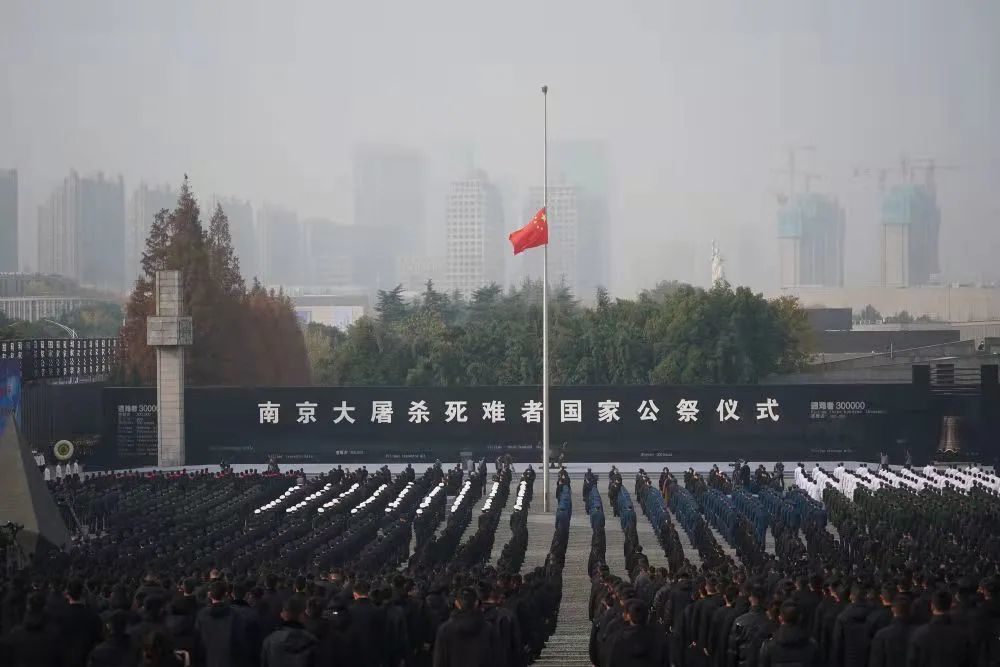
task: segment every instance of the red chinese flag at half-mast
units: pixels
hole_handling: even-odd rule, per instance
[[[535,215],[530,222],[523,227],[511,233],[509,238],[513,246],[514,254],[518,254],[528,249],[548,244],[548,228],[546,210],[543,206]]]

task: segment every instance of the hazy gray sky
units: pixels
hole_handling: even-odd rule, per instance
[[[814,144],[819,150],[805,165],[824,176],[812,189],[837,193],[848,210],[848,280],[857,284],[876,280],[878,252],[875,182],[852,179],[852,165],[895,166],[901,152],[963,167],[939,176],[943,224],[942,270],[952,279],[1000,278],[1000,127],[1000,2],[985,0],[596,1],[592,0],[285,2],[174,0],[167,2],[47,0],[2,0],[0,8],[0,163],[22,171],[22,257],[34,258],[35,207],[66,170],[123,172],[128,190],[140,179],[175,182],[187,171],[202,196],[217,192],[296,207],[300,214],[351,220],[351,148],[360,141],[398,142],[434,152],[458,140],[473,143],[478,164],[515,192],[541,180],[540,84],[550,85],[550,137],[606,140],[614,165],[614,291],[623,294],[661,277],[709,281],[709,240],[717,235],[732,278],[765,290],[776,284],[774,196],[786,180],[770,171],[783,165],[787,143]]]

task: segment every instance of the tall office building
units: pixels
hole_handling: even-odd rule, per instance
[[[506,240],[504,225],[502,199],[496,186],[489,181],[486,172],[475,170],[464,179],[453,182],[450,187],[446,207],[446,258],[445,281],[448,291],[457,290],[467,295],[477,289],[495,282],[501,285],[503,278],[503,256]]]
[[[125,214],[124,187],[122,177],[108,179],[101,172],[92,177],[81,178],[75,171],[71,172],[39,209],[39,271],[72,277],[82,285],[117,292],[125,291],[125,262],[116,260],[125,256]]]
[[[18,172],[13,169],[0,169],[0,273],[9,272],[17,272],[19,268],[18,261]]]
[[[106,179],[103,173],[99,173],[94,177],[81,179],[80,198],[80,220],[82,225],[77,235],[79,257],[78,266],[79,271],[78,280],[83,285],[89,285],[115,292],[123,291],[126,283],[124,265],[114,259],[123,257],[125,253],[125,204],[124,185],[122,177]]]
[[[356,243],[352,243],[350,238],[352,230],[346,226],[325,218],[309,218],[302,221],[306,261],[306,273],[305,282],[311,286],[330,288],[342,288],[355,284],[355,266],[365,262],[365,256],[356,254],[359,249]]]
[[[253,207],[248,200],[230,197],[214,196],[209,211],[203,211],[204,224],[207,225],[215,211],[217,205],[221,205],[229,223],[232,244],[239,262],[240,272],[247,284],[251,284],[255,277],[262,280],[260,235],[255,223]]]
[[[425,161],[420,151],[394,146],[368,144],[356,147],[353,158],[354,204],[355,225],[377,231],[382,236],[385,250],[384,256],[371,260],[383,286],[395,284],[395,256],[422,254],[426,247],[425,200]]]
[[[777,214],[779,246],[779,279],[781,288],[807,285],[833,287],[844,286],[844,267],[845,213],[837,200],[826,195],[805,192],[795,194],[780,207]]]
[[[262,246],[263,270],[266,284],[288,286],[303,284],[305,277],[305,261],[302,231],[296,212],[276,206],[265,204],[258,212],[258,226],[263,242]]]
[[[883,196],[881,236],[881,282],[887,286],[915,286],[931,284],[937,279],[939,272],[939,238],[941,215],[936,199],[936,194],[932,184],[925,185],[910,183],[892,186]]]
[[[611,269],[611,237],[610,233],[611,217],[609,201],[612,184],[610,162],[606,146],[603,142],[594,140],[578,140],[555,143],[550,151],[550,182],[576,187],[576,197],[578,221],[577,254],[578,265],[581,269],[576,277],[575,292],[580,299],[589,300],[594,299],[597,287],[610,287]]]
[[[173,211],[177,205],[179,194],[168,185],[150,186],[144,182],[140,182],[131,195],[128,204],[125,232],[124,274],[128,283],[125,287],[131,287],[131,282],[141,275],[141,259],[144,253],[149,232],[155,217],[162,210]]]
[[[548,207],[547,214],[549,229],[548,270],[549,283],[553,286],[565,284],[577,298],[590,295],[591,278],[583,279],[581,273],[589,273],[590,267],[581,263],[580,248],[580,189],[572,185],[550,184],[548,188]],[[530,253],[524,259],[524,275],[540,280],[542,273],[542,258],[540,253]],[[542,206],[544,192],[539,186],[530,190],[528,205],[522,217],[526,223]]]

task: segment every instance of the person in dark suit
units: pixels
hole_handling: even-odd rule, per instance
[[[887,626],[877,631],[872,639],[868,663],[868,667],[906,667],[907,654],[910,637],[915,629],[910,614],[911,599],[906,596],[898,595],[893,599],[891,607],[892,619]]]
[[[949,613],[951,608],[951,594],[944,590],[938,590],[933,595],[931,601],[932,620],[914,631],[910,639],[908,652],[907,667],[974,667],[974,662],[971,643],[971,634],[968,629],[958,625]]]

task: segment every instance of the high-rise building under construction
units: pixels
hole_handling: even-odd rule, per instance
[[[836,199],[829,196],[816,193],[803,192],[794,194],[781,205],[777,213],[779,245],[779,260],[780,286],[784,288],[805,285],[836,287],[844,285],[844,261],[845,215],[844,210]]]

